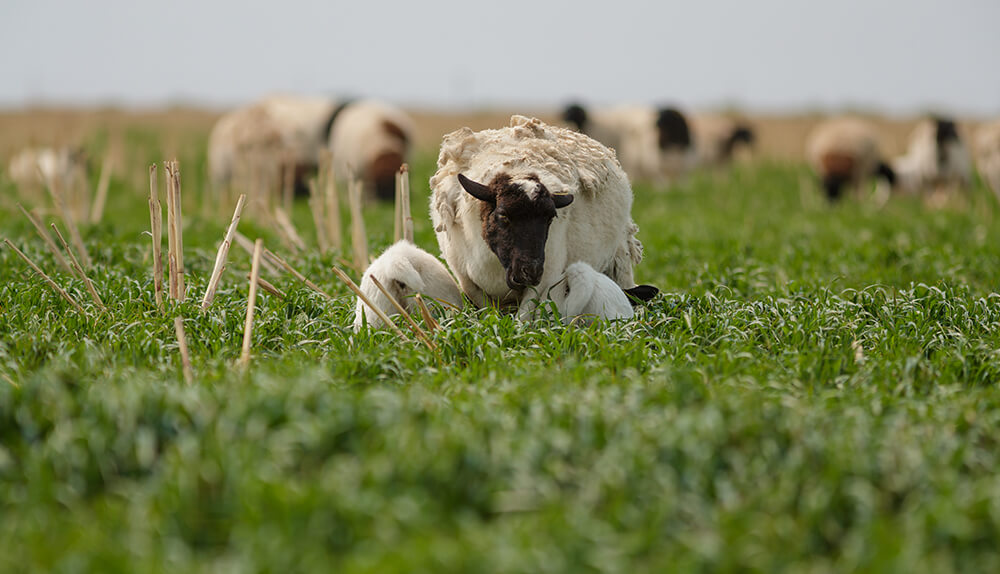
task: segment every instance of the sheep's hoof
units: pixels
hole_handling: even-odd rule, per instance
[[[636,285],[638,286],[628,289],[623,289],[624,293],[628,296],[633,307],[637,306],[640,303],[647,302],[653,299],[659,292],[658,288],[650,285]]]

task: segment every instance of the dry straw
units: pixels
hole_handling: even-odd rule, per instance
[[[332,300],[332,298],[317,285],[295,269],[284,259],[265,248],[264,251],[266,256],[276,262],[287,271],[299,280],[328,300]]]
[[[32,224],[43,241],[53,255],[59,265],[65,269],[67,273],[73,275],[75,272],[60,251],[51,237],[45,229],[36,215],[26,210],[21,204],[17,204],[19,209]]]
[[[362,300],[362,302],[375,312],[377,316],[397,334],[401,337],[405,337],[404,333],[391,321],[389,317],[370,300],[350,278],[347,274],[337,267],[333,267],[332,269],[339,279],[353,292]]]
[[[149,202],[151,229],[153,268],[154,291],[157,308],[163,310],[163,278],[162,243],[162,215],[161,206],[158,198],[157,175],[157,169],[155,163],[149,167],[149,183],[150,191]]]
[[[437,346],[434,343],[396,299],[381,283],[373,274],[370,277],[374,284],[398,311],[403,317],[418,338],[431,350],[436,350]]]
[[[183,375],[186,383],[190,385],[193,379],[191,364],[182,317],[176,317],[174,321],[175,331],[182,363]]]
[[[232,218],[223,240],[219,247],[214,267],[212,272],[211,277],[202,301],[201,307],[203,311],[207,310],[214,298],[219,283],[226,264],[229,250],[246,202],[246,194],[241,194],[239,198]]]
[[[249,365],[255,307],[258,289],[258,282],[260,269],[261,257],[263,249],[263,240],[258,238],[255,242],[252,260],[251,273],[249,287],[248,301],[240,363],[244,367]]]
[[[363,185],[358,179],[352,178],[348,191],[351,217],[352,231],[352,244],[354,259],[354,267],[360,271],[366,269],[368,265],[368,252],[365,226],[362,214],[362,197]]]
[[[59,240],[63,248],[69,256],[71,264],[78,275],[85,283],[86,288],[97,306],[102,311],[108,311],[96,290],[92,281],[86,274],[69,246],[56,225],[52,222],[51,227]]]
[[[74,300],[70,295],[57,284],[46,274],[29,258],[19,249],[6,238],[3,241],[23,260],[39,275],[45,280],[47,284],[69,303],[78,311],[85,316],[86,312],[81,305]]]
[[[113,169],[113,162],[107,154],[102,162],[97,191],[94,200],[90,215],[90,223],[95,224],[100,222],[103,216],[109,188],[110,184],[110,179]]]

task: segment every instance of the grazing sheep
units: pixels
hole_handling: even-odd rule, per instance
[[[980,174],[1000,201],[1000,119],[992,122],[982,125],[977,129],[975,137],[977,167]]]
[[[359,287],[369,300],[388,316],[398,314],[397,310],[371,280],[375,277],[409,313],[417,308],[412,296],[417,293],[429,299],[439,300],[457,307],[462,306],[462,296],[457,286],[444,265],[435,257],[409,242],[403,240],[394,244],[373,261],[365,272]],[[372,309],[363,303],[359,296],[356,305],[354,328],[358,332],[364,324],[377,328],[385,325]]]
[[[697,151],[699,165],[710,167],[721,167],[729,164],[741,147],[751,148],[755,145],[756,137],[754,131],[746,122],[729,117],[718,115],[697,115],[692,118],[692,125]]]
[[[623,168],[632,179],[662,183],[686,174],[695,165],[696,157],[689,124],[682,113],[672,108],[657,109],[647,106],[622,106],[606,109],[587,110],[577,103],[564,109],[563,120],[585,134],[615,150]]]
[[[325,98],[284,95],[274,95],[227,113],[216,122],[209,137],[208,152],[209,173],[214,187],[219,190],[230,184],[240,171],[264,161],[279,168],[280,181],[284,181],[288,169],[293,171],[296,194],[307,193],[307,177],[317,169],[321,150],[325,147],[327,122],[336,108],[335,103]]]
[[[364,182],[369,193],[381,200],[393,200],[395,195],[395,175],[406,160],[414,132],[413,122],[403,111],[384,103],[367,100],[350,103],[342,108],[329,127],[328,146],[331,151],[336,172],[345,177],[352,172]]]
[[[972,169],[970,155],[953,120],[939,117],[922,121],[915,128],[910,137],[906,154],[895,159],[892,163],[892,167],[898,179],[898,186],[905,191],[912,192],[933,191],[940,188],[967,187],[971,184],[971,173]]]
[[[632,192],[628,180],[611,150],[583,134],[545,124],[536,119],[513,115],[508,128],[474,132],[466,127],[444,136],[436,173],[431,179],[431,216],[442,253],[464,292],[477,306],[484,307],[488,302],[518,304],[520,318],[526,318],[535,308],[537,297],[544,296],[574,262],[582,261],[609,277],[623,289],[634,289],[633,266],[642,260],[642,244],[634,237],[638,229],[631,219]]]
[[[81,148],[63,147],[56,148],[44,147],[42,148],[27,148],[20,151],[11,158],[8,168],[8,177],[20,187],[28,189],[36,189],[55,182],[65,188],[69,187],[74,179],[80,177],[86,178],[87,166],[86,155]]]
[[[586,324],[598,319],[606,319],[611,320],[632,318],[634,314],[632,305],[622,288],[605,275],[599,273],[586,263],[578,262],[568,265],[563,279],[556,284],[549,292],[549,297],[559,310],[564,322],[568,324],[572,322]]]
[[[859,188],[864,181],[877,176],[884,177],[891,185],[895,185],[895,173],[883,160],[880,152],[878,139],[874,128],[863,120],[851,118],[835,118],[819,124],[811,133],[807,141],[807,159],[820,178],[828,199],[833,202],[840,198],[845,186]]]

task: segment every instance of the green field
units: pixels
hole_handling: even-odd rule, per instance
[[[526,325],[493,310],[469,311],[444,321],[436,352],[385,332],[352,334],[354,299],[330,270],[336,256],[291,252],[269,229],[246,220],[239,229],[278,251],[335,298],[331,303],[288,276],[266,276],[288,294],[284,300],[261,293],[249,373],[234,368],[242,340],[250,257],[235,246],[215,304],[204,314],[198,307],[228,216],[200,217],[201,168],[182,161],[186,204],[185,254],[192,300],[158,313],[153,298],[143,178],[114,179],[104,222],[82,230],[95,264],[90,272],[110,312],[98,314],[81,282],[62,274],[14,205],[12,185],[3,183],[0,232],[37,260],[89,311],[82,317],[47,287],[5,246],[0,252],[0,572],[593,572],[739,571],[1000,572],[1000,295],[1000,209],[982,186],[950,207],[930,211],[916,199],[897,198],[880,211],[860,200],[827,207],[802,166],[761,162],[726,174],[698,174],[682,188],[665,194],[638,185],[634,213],[647,254],[636,275],[664,292],[629,323],[566,328],[551,316]],[[432,153],[416,161],[413,181],[417,244],[437,253],[426,210]],[[365,212],[373,253],[391,242],[391,206]],[[184,316],[196,381],[183,382],[173,317]],[[299,228],[312,244],[312,222],[303,202],[294,214]]]

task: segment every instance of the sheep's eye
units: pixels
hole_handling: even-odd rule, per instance
[[[498,223],[507,224],[509,223],[509,219],[506,215],[499,213],[495,213],[494,215],[495,219]]]

